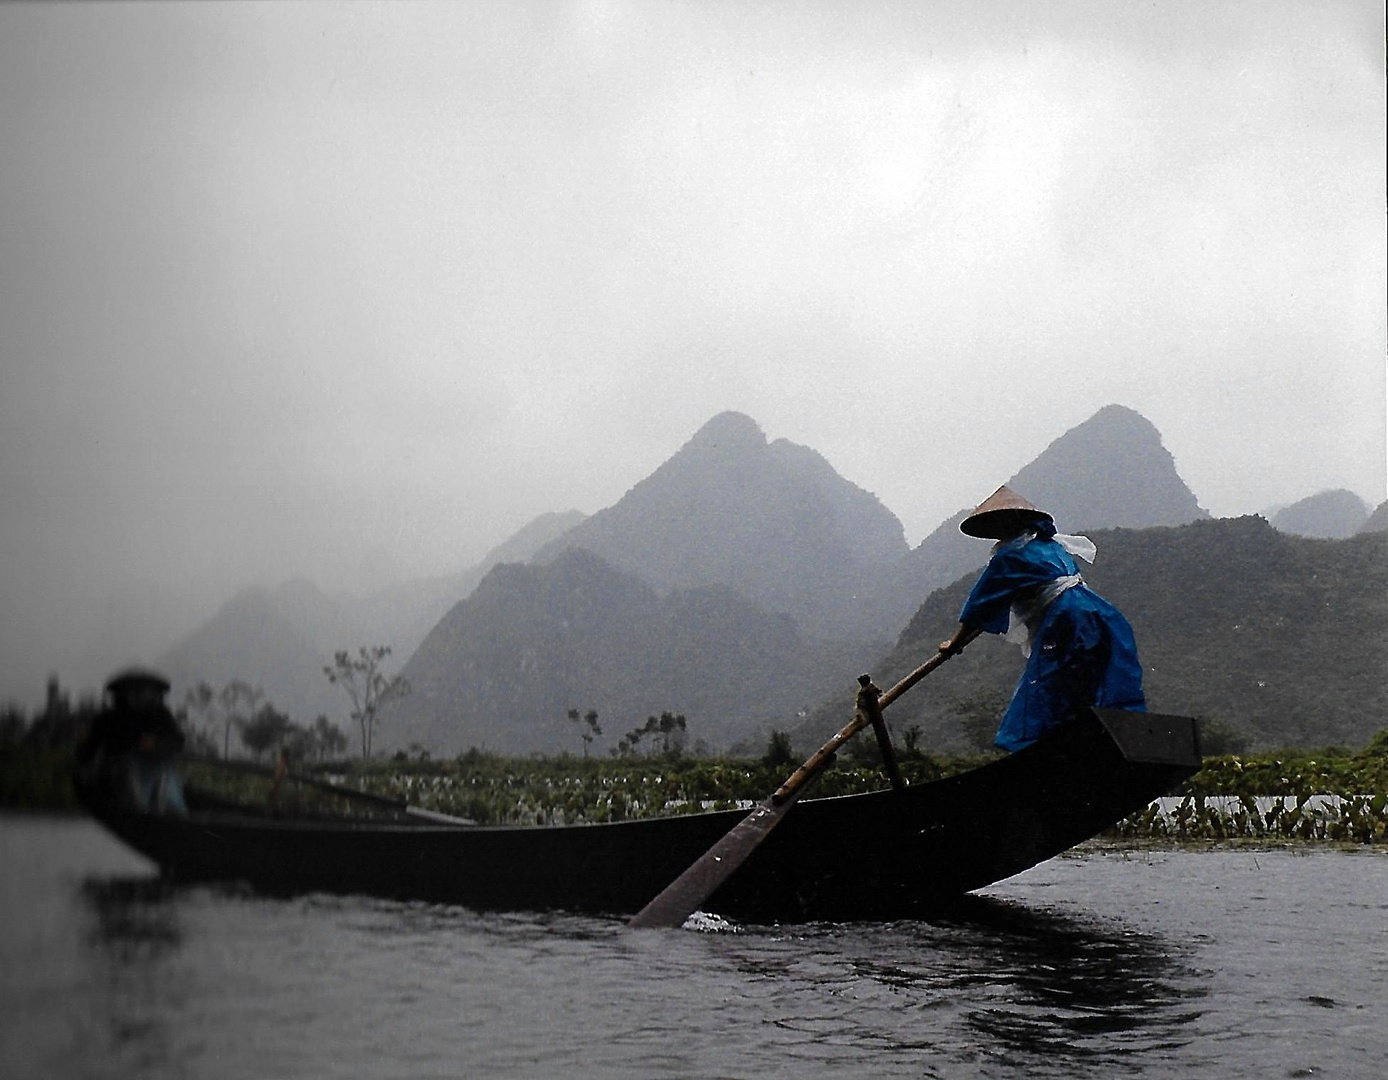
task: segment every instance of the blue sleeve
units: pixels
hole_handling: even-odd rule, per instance
[[[1072,562],[1060,546],[1047,538],[1039,538],[1028,543],[1005,545],[995,552],[974,586],[960,613],[960,622],[989,633],[1003,634],[1008,630],[1012,600],[1020,590],[1042,584],[1075,571]]]
[[[975,584],[960,613],[959,621],[988,633],[1001,634],[1007,632],[1009,624],[1011,599],[1017,587],[1014,583],[1014,577],[1004,565],[1003,552],[998,552],[992,557]]]

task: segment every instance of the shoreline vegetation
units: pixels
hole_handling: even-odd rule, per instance
[[[274,807],[274,812],[391,813],[390,807],[344,796],[331,789],[349,789],[485,824],[527,826],[610,822],[659,815],[748,808],[775,789],[796,764],[774,738],[763,758],[694,757],[681,753],[584,758],[572,755],[504,757],[473,749],[449,760],[399,754],[389,760],[293,763],[293,777],[271,794],[271,770],[248,769],[249,759],[233,759],[234,770],[211,761],[187,760],[180,767],[189,783],[219,795]],[[1102,834],[1105,841],[1206,842],[1214,841],[1388,843],[1388,729],[1358,752],[1335,748],[1207,757],[1201,771],[1172,793]],[[70,748],[8,738],[0,741],[0,810],[76,811]],[[871,744],[860,744],[816,780],[813,798],[877,790],[887,785]],[[982,765],[990,755],[936,759],[913,748],[900,754],[899,766],[908,783],[924,783]]]

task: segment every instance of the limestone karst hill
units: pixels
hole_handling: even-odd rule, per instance
[[[440,622],[403,669],[413,693],[390,707],[381,731],[382,745],[391,748],[424,747],[434,754],[454,754],[473,747],[510,754],[580,750],[580,730],[567,719],[568,709],[597,710],[604,734],[596,746],[601,753],[650,716],[669,711],[687,716],[689,744],[720,751],[747,733],[809,708],[832,691],[836,674],[853,669],[880,648],[842,646],[805,640],[789,615],[769,613],[726,586],[712,585],[662,592],[583,548],[569,548],[545,564],[499,566]]]
[[[734,411],[714,416],[669,459],[611,506],[594,514],[547,547],[539,559],[550,559],[566,548],[583,548],[660,589],[685,589],[716,585],[730,588],[769,612],[791,615],[807,638],[861,640],[879,635],[878,613],[862,601],[869,587],[889,573],[909,551],[900,521],[873,495],[846,480],[815,450],[781,439],[769,442],[754,420]]]
[[[1335,489],[1320,492],[1302,499],[1267,515],[1273,526],[1282,531],[1302,536],[1327,539],[1343,539],[1358,533],[1370,521],[1370,508],[1357,494],[1345,489]]]
[[[1209,517],[1181,477],[1156,428],[1136,411],[1112,403],[1054,440],[1034,459],[1009,478],[998,480],[1052,514],[1062,531],[1178,525]],[[928,535],[905,557],[889,578],[879,581],[871,594],[871,604],[882,616],[876,629],[895,637],[929,593],[982,566],[987,557],[987,547],[959,533],[958,525],[971,508],[963,508]],[[979,502],[992,492],[979,491]]]
[[[623,731],[666,709],[688,715],[692,731],[714,750],[795,721],[797,713],[852,679],[860,662],[881,654],[938,582],[947,584],[982,563],[988,549],[946,524],[914,553],[905,544],[900,523],[875,497],[842,479],[819,454],[781,439],[770,443],[751,418],[725,412],[711,419],[672,457],[613,506],[592,515],[542,550],[536,561],[549,567],[503,568],[441,622],[405,669],[417,693],[394,706],[383,739],[396,747],[416,743],[433,751],[475,745],[553,750],[575,742],[564,726],[568,708],[595,708]],[[1061,437],[1012,479],[1066,519],[1137,527],[1203,516],[1152,426],[1132,411],[1112,405]],[[560,562],[577,551],[597,558]],[[681,628],[671,611],[679,609],[689,624]]]
[[[391,669],[397,669],[456,602],[470,594],[487,572],[498,563],[528,559],[543,545],[584,519],[582,514],[572,511],[540,515],[487,555],[481,562],[458,573],[410,580],[364,596],[329,594],[306,578],[296,578],[271,589],[251,587],[235,595],[192,632],[158,657],[154,665],[169,676],[173,685],[171,700],[176,706],[188,688],[201,680],[220,688],[236,678],[263,690],[267,700],[303,724],[322,713],[346,721],[346,700],[341,690],[328,683],[321,670],[338,649],[354,652],[359,645],[383,644],[392,647]]]

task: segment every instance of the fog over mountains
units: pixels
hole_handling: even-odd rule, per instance
[[[237,678],[264,689],[269,700],[303,723],[322,713],[334,718],[344,713],[342,690],[330,686],[321,670],[337,650],[378,643],[391,645],[396,665],[402,664],[453,605],[471,593],[489,570],[500,563],[525,561],[552,539],[584,519],[580,512],[543,514],[491,552],[476,566],[457,574],[416,580],[363,597],[327,594],[307,578],[297,578],[272,590],[256,587],[239,592],[191,634],[157,658],[155,665],[171,678],[175,704],[187,688],[202,680],[219,687]]]
[[[645,716],[668,710],[687,714],[691,731],[715,750],[789,724],[889,647],[931,591],[982,565],[990,545],[959,534],[956,517],[909,550],[898,521],[874,496],[840,478],[818,453],[782,440],[770,444],[751,418],[729,412],[713,418],[669,460],[610,509],[595,514],[547,546],[538,561],[554,560],[548,572],[499,569],[437,627],[403,669],[417,693],[391,706],[382,742],[450,753],[478,744],[509,752],[561,746],[567,708],[596,709],[607,718],[609,739],[639,725]],[[1179,476],[1154,427],[1133,411],[1112,405],[1057,440],[1010,480],[1065,523],[1074,520],[1134,528],[1180,524],[1206,516]],[[564,552],[586,551],[632,578],[598,587],[591,564],[558,563]],[[698,614],[681,621],[658,611],[655,594],[637,601],[634,579],[660,590],[667,603]],[[770,633],[756,614],[785,616],[782,633]]]
[[[301,721],[345,715],[345,701],[320,673],[333,650],[377,643],[393,645],[393,661],[415,689],[385,714],[376,742],[385,751],[414,747],[449,755],[476,746],[507,753],[580,749],[566,711],[597,709],[604,733],[594,746],[600,753],[650,716],[667,710],[687,716],[689,741],[715,751],[764,739],[771,728],[801,730],[893,649],[932,594],[971,575],[987,559],[989,544],[958,533],[965,507],[911,549],[896,516],[873,494],[845,480],[814,449],[767,437],[748,416],[730,412],[714,416],[670,458],[613,505],[587,517],[575,512],[539,518],[467,573],[417,582],[364,599],[327,595],[306,580],[240,594],[159,660],[175,683],[175,697],[198,678],[220,685],[236,677],[263,687],[269,699]],[[1005,482],[1054,514],[1061,531],[1170,528],[1208,519],[1152,424],[1131,409],[1112,404],[1057,439]],[[1011,690],[1005,675],[996,691]]]
[[[770,443],[752,418],[727,411],[709,420],[677,453],[611,507],[596,513],[547,546],[538,556],[543,562],[566,548],[584,548],[663,590],[724,585],[771,612],[791,615],[808,636],[829,639],[870,637],[883,631],[880,615],[861,602],[862,595],[909,552],[900,521],[872,494],[843,479],[818,452],[782,439]]]

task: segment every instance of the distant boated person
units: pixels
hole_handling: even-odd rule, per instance
[[[107,702],[77,750],[77,763],[105,787],[108,796],[125,802],[143,812],[187,813],[181,781],[173,766],[173,757],[183,748],[185,737],[163,699],[171,684],[155,672],[132,667],[115,675],[106,683]]]
[[[1010,752],[1023,748],[1085,706],[1146,711],[1141,668],[1132,629],[1119,610],[1084,584],[1073,555],[1092,563],[1097,549],[1087,537],[1058,535],[1052,517],[1003,485],[959,524],[965,535],[996,540],[990,558],[961,610],[959,630],[939,647],[942,652],[958,653],[974,632],[1004,634],[1021,645],[1028,661],[996,734],[995,745]]]

